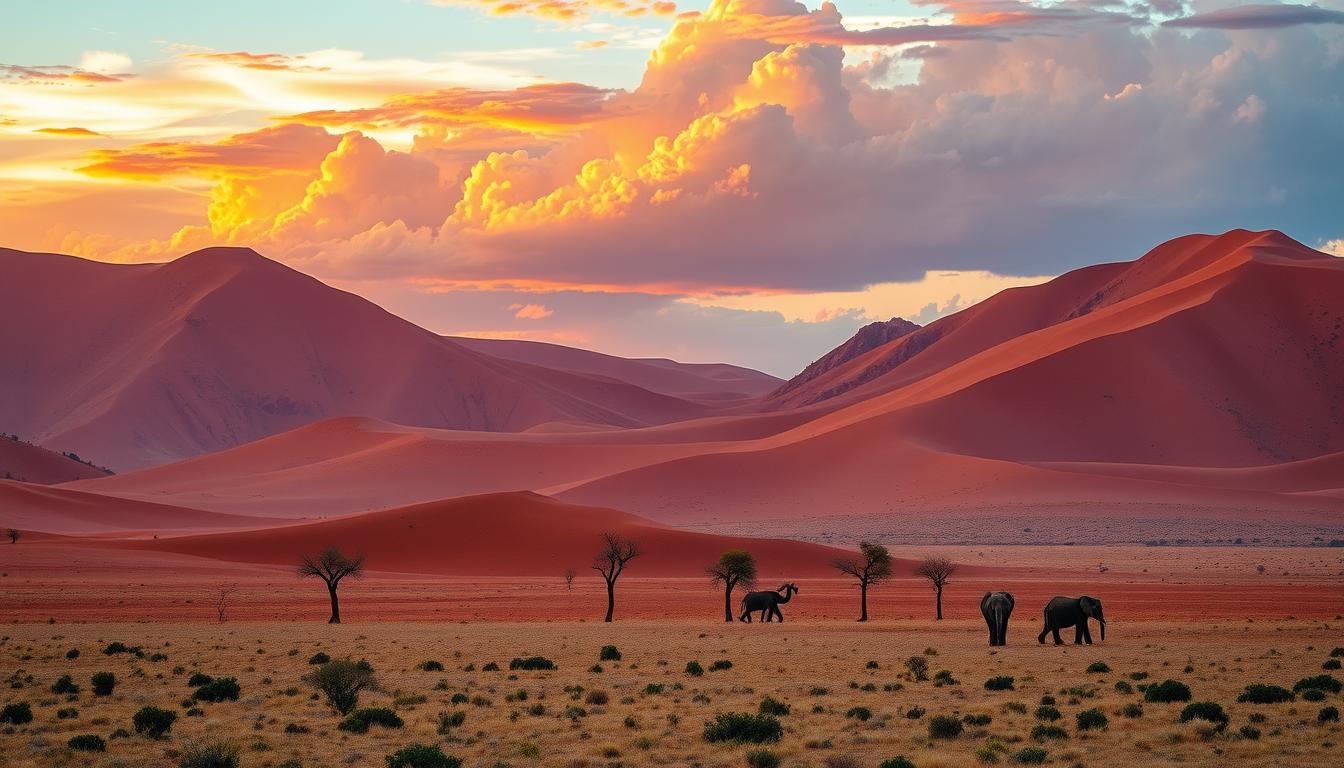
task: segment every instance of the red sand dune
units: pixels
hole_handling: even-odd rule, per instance
[[[726,537],[667,528],[616,510],[569,505],[534,493],[520,492],[467,497],[379,511],[333,520],[258,530],[124,542],[120,546],[239,562],[294,565],[302,554],[332,546],[366,555],[366,567],[371,570],[473,576],[557,576],[568,567],[587,572],[605,531],[635,540],[645,553],[630,564],[628,574],[643,577],[696,576],[728,549],[741,548],[752,550],[764,572],[816,577],[833,575],[832,560],[845,551],[798,541]],[[911,563],[902,560],[898,566],[908,571]]]
[[[268,518],[242,517],[169,505],[123,499],[69,489],[10,481],[0,481],[0,527],[60,534],[114,533],[121,535],[160,533],[194,529],[231,529],[276,523]]]
[[[701,386],[694,401],[650,390],[608,375],[552,368],[487,355],[417,327],[352,294],[341,292],[243,248],[210,248],[165,264],[115,265],[50,254],[0,250],[0,324],[32,330],[7,340],[6,365],[0,368],[0,425],[53,449],[70,450],[120,472],[235,446],[331,416],[362,415],[422,426],[517,432],[553,422],[623,427],[663,423],[703,415],[732,402],[736,380]],[[723,371],[676,369],[668,373],[688,388],[687,379],[720,377]]]
[[[107,476],[108,472],[57,452],[48,450],[21,440],[0,435],[0,478],[39,484],[52,484]]]

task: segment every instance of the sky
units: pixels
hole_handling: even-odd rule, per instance
[[[262,2],[239,0],[226,6],[175,2],[53,2],[8,9],[0,36],[0,246],[123,262],[164,261],[212,244],[246,245],[440,333],[551,341],[623,355],[734,362],[788,377],[869,322],[898,315],[925,324],[1012,286],[1033,284],[1089,263],[1134,259],[1162,241],[1186,233],[1275,228],[1324,251],[1344,253],[1344,0],[1308,4],[1087,0],[871,0],[806,5],[788,0],[404,0]]]

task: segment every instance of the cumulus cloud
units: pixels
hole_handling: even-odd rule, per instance
[[[676,12],[676,4],[668,0],[432,0],[436,5],[454,5],[472,7],[494,15],[529,15],[561,22],[569,22],[581,20],[593,15],[616,15],[634,18],[649,15],[669,16]]]
[[[1250,4],[1227,8],[1223,8],[1165,21],[1163,27],[1235,30],[1268,29],[1315,24],[1344,24],[1344,11],[1322,8],[1318,5],[1276,4]]]
[[[537,320],[545,319],[551,317],[554,313],[552,310],[541,304],[531,303],[526,304],[516,303],[509,306],[509,309],[514,311],[514,317],[518,319]]]

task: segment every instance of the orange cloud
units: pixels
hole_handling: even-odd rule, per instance
[[[530,303],[526,304],[517,303],[510,306],[509,310],[515,310],[514,317],[518,319],[539,320],[551,317],[554,313],[554,311],[541,304]]]
[[[113,74],[97,72],[66,65],[46,66],[27,66],[0,64],[0,81],[8,81],[37,84],[56,84],[60,83],[91,84],[116,83],[132,76],[128,74]]]
[[[153,142],[122,149],[99,149],[89,154],[92,162],[78,169],[89,176],[153,180],[176,175],[197,175],[209,178],[261,177],[288,172],[311,173],[336,146],[340,138],[318,127],[287,124],[235,135],[216,143]]]
[[[198,52],[184,53],[183,58],[215,62],[243,68],[268,71],[317,72],[329,71],[330,67],[305,64],[305,56],[292,56],[276,53],[253,53],[244,51],[224,52]]]
[[[561,22],[569,22],[600,14],[634,17],[650,14],[669,16],[676,13],[676,4],[667,0],[433,0],[438,5],[457,5],[477,8],[494,15],[530,15]]]
[[[80,137],[101,137],[103,134],[81,127],[49,127],[37,129],[33,132],[54,135]]]

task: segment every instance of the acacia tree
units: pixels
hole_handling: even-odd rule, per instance
[[[958,566],[945,557],[927,557],[914,568],[914,573],[930,580],[932,586],[936,593],[936,620],[942,620],[942,603],[943,589],[956,571]]]
[[[329,591],[331,607],[331,615],[328,623],[332,624],[341,623],[337,591],[340,581],[347,576],[358,578],[363,574],[364,554],[359,554],[349,558],[336,547],[329,547],[318,555],[303,555],[296,571],[300,577],[319,577],[325,582]]]
[[[734,588],[739,585],[748,590],[756,584],[757,568],[753,557],[749,552],[742,550],[730,550],[723,553],[718,561],[705,569],[711,580],[711,585],[723,585],[725,589],[725,621],[730,623],[734,620],[732,606],[731,595]]]
[[[22,533],[17,529],[11,528],[7,530],[7,534],[12,544],[16,544]]]
[[[577,574],[574,568],[569,567],[564,570],[563,574],[565,581],[566,587],[568,591],[572,591],[573,580]]]
[[[232,595],[238,590],[238,584],[224,584],[216,587],[214,594],[214,603],[217,614],[218,623],[225,623],[227,619],[227,612]]]
[[[868,619],[867,598],[869,586],[888,580],[892,574],[892,559],[887,549],[882,545],[862,541],[859,546],[859,557],[838,558],[832,563],[837,570],[858,580],[861,592],[861,613],[857,621],[865,623]]]
[[[607,596],[607,609],[604,622],[613,622],[615,585],[628,562],[642,554],[636,543],[611,532],[603,533],[603,547],[594,557],[592,568],[601,574],[606,584]]]

